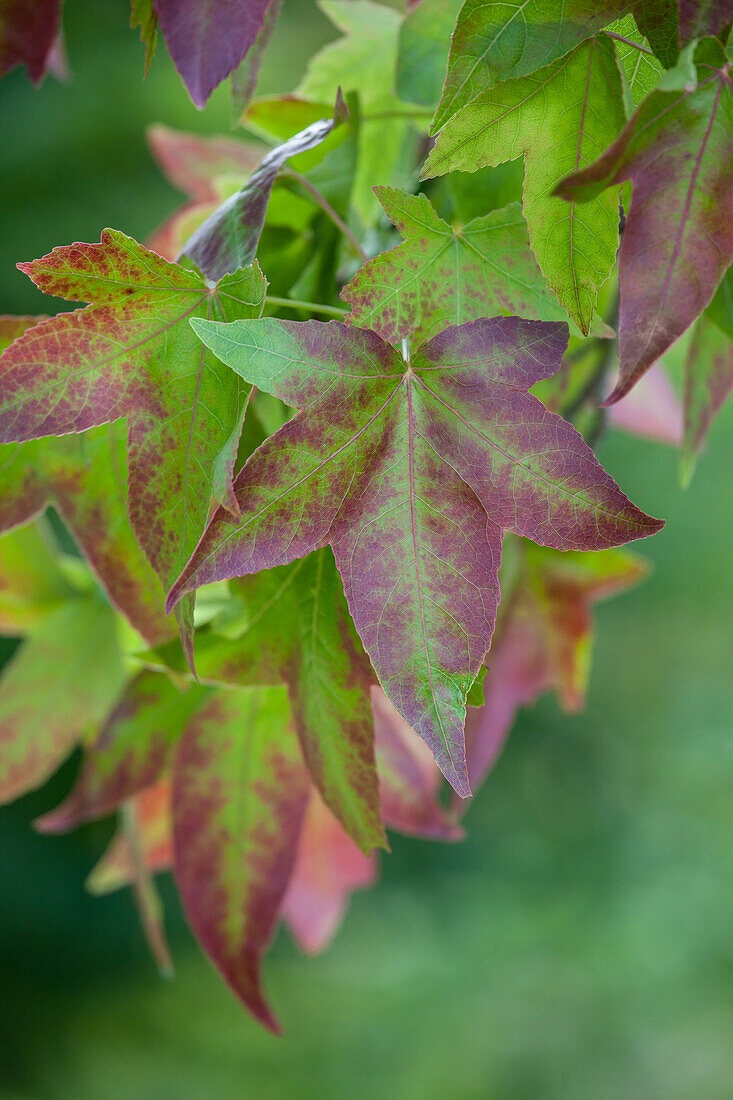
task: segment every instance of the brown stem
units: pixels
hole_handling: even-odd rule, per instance
[[[311,196],[350,243],[363,262],[370,258],[351,230],[326,199],[306,177],[290,168],[286,167],[281,170],[281,174],[299,183]]]

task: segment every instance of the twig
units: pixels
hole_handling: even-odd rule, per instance
[[[299,183],[311,196],[314,200],[324,211],[333,223],[346,238],[363,261],[369,260],[369,256],[364,250],[358,240],[350,229],[324,197],[306,177],[288,167],[281,169],[282,175]]]
[[[346,317],[348,310],[338,307],[332,306],[295,299],[285,298],[267,295],[266,299],[266,303],[282,308],[300,309],[315,313],[321,313],[339,318]]]
[[[619,41],[638,50],[643,53],[653,56],[653,51],[649,48],[628,38],[613,32],[606,31],[607,36]]]

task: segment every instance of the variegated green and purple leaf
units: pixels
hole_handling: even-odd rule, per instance
[[[463,734],[466,696],[490,643],[499,596],[497,579],[503,527],[560,549],[599,549],[651,534],[662,526],[630,504],[574,429],[526,392],[538,379],[552,375],[560,366],[568,329],[560,324],[497,318],[444,330],[406,363],[373,332],[336,323],[261,321],[230,326],[192,322],[209,347],[247,381],[302,410],[250,457],[234,484],[242,516],[237,520],[219,508],[169,598],[170,605],[203,584],[284,564],[328,543],[333,547],[352,617],[385,692],[404,719],[427,741],[445,775],[460,793],[468,793]]]
[[[729,65],[719,44],[707,39],[695,56],[701,61],[699,84],[679,90],[656,90],[642,103],[612,146],[590,167],[563,180],[556,192],[572,202],[594,201],[607,188],[631,179],[633,192],[619,254],[621,375],[608,404],[621,399],[656,359],[692,324],[711,300],[733,258],[733,87]],[[721,66],[712,69],[709,60]]]
[[[73,300],[91,301],[88,307],[41,322],[18,338],[0,358],[0,442],[21,442],[45,435],[77,433],[127,416],[128,420],[129,487],[128,502],[134,531],[160,579],[167,586],[187,559],[207,519],[214,489],[213,474],[216,457],[241,427],[241,412],[250,390],[201,347],[187,323],[193,315],[228,319],[261,314],[266,283],[256,266],[228,275],[212,287],[195,271],[169,263],[116,230],[104,230],[100,244],[81,244],[58,248],[41,260],[19,265],[43,291]],[[191,631],[191,606],[181,614],[184,632]]]
[[[227,982],[261,1024],[275,1032],[281,1029],[265,999],[260,974],[262,956],[272,937],[295,861],[302,821],[309,794],[309,783],[295,732],[291,727],[288,697],[284,688],[252,688],[219,693],[193,719],[178,746],[173,767],[173,816],[175,873],[186,914],[202,946]]]

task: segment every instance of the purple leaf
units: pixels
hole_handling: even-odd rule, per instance
[[[645,99],[611,147],[590,167],[563,180],[556,192],[568,200],[590,200],[607,187],[629,179],[633,185],[633,194],[619,254],[621,377],[607,405],[623,397],[657,358],[685,331],[708,304],[733,258],[733,95],[730,72],[721,47],[714,46],[705,53],[722,65],[718,70],[701,64],[702,79],[696,87],[670,91],[656,90]]]
[[[37,84],[41,81],[49,65],[60,24],[61,0],[0,0],[0,77],[17,64],[24,64],[32,81]]]
[[[214,88],[238,66],[260,33],[270,0],[154,0],[154,9],[173,61],[196,106],[202,110]]]

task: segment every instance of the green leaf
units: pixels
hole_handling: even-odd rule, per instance
[[[56,609],[76,594],[68,579],[59,567],[48,537],[44,537],[39,525],[30,525],[11,532],[0,539],[0,633],[11,635],[25,633],[34,629],[47,613]]]
[[[582,332],[588,334],[596,308],[599,289],[607,279],[615,261],[618,239],[618,192],[607,192],[590,205],[563,206],[552,193],[565,173],[592,162],[621,129],[625,121],[621,81],[611,40],[604,35],[589,41],[550,66],[530,76],[512,80],[482,94],[452,118],[439,135],[421,176],[425,178],[457,169],[470,171],[525,155],[524,209],[532,248],[550,288]]]
[[[397,42],[401,18],[399,12],[367,0],[319,0],[319,7],[344,36],[323,48],[311,61],[297,92],[307,99],[331,101],[340,86],[345,93],[358,92],[360,110],[363,115],[386,114],[401,110],[400,101],[392,91],[397,57]],[[399,118],[381,118],[372,122],[362,121],[358,139],[359,157],[352,197],[353,208],[365,227],[374,222],[377,210],[371,189],[376,179],[392,178],[404,154],[407,132],[406,120]]]
[[[503,313],[542,320],[565,320],[565,312],[548,290],[529,245],[525,220],[518,202],[455,229],[440,218],[424,195],[412,195],[390,188],[376,186],[375,191],[388,216],[406,240],[401,245],[366,262],[342,292],[341,298],[352,306],[349,322],[372,330],[396,346],[402,338],[410,336],[415,348],[447,327]]]
[[[663,67],[657,58],[649,51],[648,42],[637,28],[634,18],[630,14],[610,25],[607,30],[629,40],[625,42],[615,39],[615,47],[624,80],[624,92],[628,116],[637,105],[656,87],[664,71]]]
[[[433,132],[437,131],[459,110],[502,81],[528,75],[562,57],[605,25],[624,13],[629,6],[628,0],[566,0],[561,4],[554,0],[514,0],[508,3],[488,3],[484,0],[466,0],[461,9],[452,41],[448,70],[443,96],[433,123]]]
[[[140,27],[140,38],[146,49],[145,68],[145,76],[147,74],[155,52],[157,41],[157,17],[153,5],[153,0],[132,0],[131,6],[130,26],[133,30]]]
[[[445,77],[450,45],[450,40],[463,0],[423,0],[418,6],[408,14],[400,29],[396,81],[397,94],[404,102],[421,104],[432,108],[439,99]]]
[[[279,1026],[263,996],[260,974],[261,956],[271,940],[294,863],[309,786],[295,733],[290,726],[289,703],[284,688],[253,688],[220,693],[194,717],[177,749],[173,771],[173,808],[175,873],[186,914],[201,945],[230,986],[262,1025],[277,1033]]]
[[[121,691],[126,676],[117,638],[114,614],[106,604],[93,600],[73,600],[45,617],[42,628],[28,638],[6,667],[0,680],[0,802],[7,802],[42,784],[63,760],[86,729],[101,720]]]

